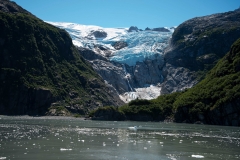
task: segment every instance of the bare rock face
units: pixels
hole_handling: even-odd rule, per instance
[[[86,49],[79,49],[80,54],[89,61],[96,72],[110,85],[116,90],[118,94],[122,94],[126,92],[136,91],[133,89],[136,88],[142,88],[148,86],[152,84],[157,84],[163,82],[162,68],[164,63],[164,60],[162,56],[158,56],[153,60],[146,60],[143,62],[139,62],[134,66],[129,66],[125,64],[115,63],[117,62],[112,62],[108,60],[99,54],[92,51],[90,51]],[[88,56],[91,55],[90,57]]]
[[[169,46],[166,50],[165,57],[165,66],[163,71],[165,80],[162,86],[161,94],[165,94],[170,93],[176,91],[180,91],[186,88],[192,87],[194,85],[203,78],[207,71],[208,71],[215,66],[216,62],[226,54],[229,50],[233,42],[237,40],[240,36],[240,9],[233,11],[224,13],[201,17],[191,19],[183,23],[176,28],[172,36]]]
[[[102,30],[98,30],[94,31],[95,30],[91,31],[89,35],[86,37],[90,39],[97,38],[106,38],[107,37],[107,33]]]
[[[132,31],[138,32],[139,31],[138,27],[134,26],[131,26],[128,31],[129,32],[134,32]]]
[[[112,44],[112,46],[117,50],[119,50],[128,46],[129,45],[125,42],[123,41],[119,41]]]
[[[153,28],[152,31],[165,32],[171,32],[169,30],[163,27],[158,27],[160,28]]]
[[[92,61],[93,67],[96,72],[100,74],[103,79],[107,80],[108,84],[110,84],[116,89],[118,93],[123,93],[130,90],[128,83],[125,77],[125,74],[121,65],[115,65],[112,63],[108,61],[97,60],[93,60],[95,61]]]
[[[155,84],[162,83],[163,81],[162,68],[164,64],[164,61],[162,57],[160,55],[159,57],[153,60],[146,60],[143,62],[137,62],[136,66],[133,67],[133,75],[135,80],[138,84],[138,87],[146,87],[145,85]]]
[[[197,78],[193,75],[191,73],[187,68],[181,67],[176,67],[170,64],[166,64],[166,66],[164,66],[163,71],[162,71],[165,78],[165,80],[161,85],[161,94],[167,94],[178,91],[183,91],[184,89],[193,87],[197,82],[195,79]]]

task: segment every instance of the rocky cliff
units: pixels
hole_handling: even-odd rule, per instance
[[[192,88],[184,92],[178,97],[174,103],[174,107],[176,110],[175,114],[175,118],[176,122],[189,122],[193,123],[199,121],[203,123],[219,125],[223,125],[240,126],[240,62],[240,38],[232,46],[230,52],[220,60],[217,64],[206,76],[202,81]]]
[[[40,20],[27,11],[23,9],[15,3],[8,0],[0,0],[0,88],[0,114],[41,114],[52,113],[51,110],[65,109],[71,112],[83,114],[94,108],[101,106],[110,105],[118,106],[124,103],[119,98],[116,92],[107,86],[102,78],[98,76],[89,63],[80,56],[69,35],[66,31],[55,27]]]
[[[203,79],[207,71],[208,71],[215,65],[217,61],[225,55],[228,51],[233,42],[237,40],[240,36],[240,11],[239,9],[229,12],[210,15],[210,16],[199,17],[191,19],[183,23],[176,28],[173,34],[168,48],[167,49],[164,57],[165,61],[165,66],[163,67],[164,79],[164,83],[160,86],[162,86],[161,94],[166,94],[171,92],[184,90],[185,88],[189,88],[195,85],[199,80]]]

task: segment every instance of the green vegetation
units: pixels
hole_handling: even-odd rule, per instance
[[[157,121],[172,117],[173,116],[172,107],[173,109],[173,104],[176,99],[181,93],[177,92],[175,93],[161,96],[156,99],[152,100],[134,100],[132,101],[128,104],[119,108],[119,110],[123,112],[127,117],[139,115],[147,115],[151,117],[153,121]]]
[[[143,116],[147,116],[151,117],[152,122],[153,121],[159,121],[163,120],[167,118],[171,118],[173,117],[173,113],[172,108],[173,108],[173,104],[176,99],[181,93],[177,92],[172,94],[166,95],[161,96],[156,99],[152,100],[139,100],[139,99],[131,101],[130,103],[123,106],[117,108],[115,107],[108,107],[110,106],[105,107],[101,107],[90,112],[89,115],[91,117],[97,116],[96,113],[109,111],[108,112],[112,111],[122,114],[120,115],[124,115],[128,118],[126,119],[132,119],[129,117],[135,116],[139,116],[137,115]]]
[[[217,63],[217,65],[207,74],[205,79],[192,88],[186,92],[180,95],[174,103],[173,106],[176,111],[175,117],[176,121],[183,121],[183,119],[187,119],[193,122],[199,120],[199,115],[202,115],[206,117],[214,110],[218,110],[221,112],[226,109],[227,110],[226,105],[234,102],[239,101],[240,93],[240,39],[238,39],[233,45],[229,53]],[[237,110],[240,110],[240,105],[235,106]],[[223,112],[219,114],[224,114]],[[185,115],[183,118],[183,113]]]
[[[49,112],[53,112],[54,115],[67,116],[71,115],[71,113],[63,106],[52,106],[49,108],[48,109]]]
[[[97,112],[118,112],[123,114],[124,113],[120,111],[117,107],[109,106],[103,106],[105,107],[100,107],[90,111],[88,115],[90,117],[94,117]]]
[[[125,120],[126,118],[124,113],[117,108],[112,106],[107,106],[105,107],[99,107],[99,108],[94,110],[90,112],[89,117],[92,117],[93,120],[114,120],[118,121]]]
[[[30,90],[33,92],[40,89],[50,91],[51,96],[47,96],[38,101],[46,101],[46,103],[39,107],[45,106],[47,112],[47,107],[53,102],[61,102],[60,106],[65,104],[68,105],[73,105],[75,104],[84,105],[94,99],[94,98],[101,102],[107,101],[108,94],[104,89],[105,86],[103,81],[86,61],[80,56],[78,51],[74,46],[70,37],[66,31],[58,28],[46,23],[30,14],[20,13],[5,13],[0,11],[0,78],[0,107],[1,105],[0,111],[5,114],[25,114],[32,108],[26,106],[34,106],[38,97],[30,96]],[[24,106],[27,109],[19,109]],[[32,109],[36,110],[37,107]]]

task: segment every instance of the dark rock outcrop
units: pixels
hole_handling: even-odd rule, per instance
[[[98,30],[94,31],[91,31],[89,35],[87,36],[90,37],[94,36],[96,38],[106,38],[107,37],[107,33],[102,30]]]
[[[105,57],[95,53],[95,52],[89,49],[81,47],[78,47],[78,49],[81,55],[86,59],[90,61],[97,59],[107,61],[107,59]]]
[[[139,31],[138,27],[134,26],[131,26],[128,30],[128,32],[134,32],[132,31],[138,32]]]
[[[112,44],[112,46],[117,50],[119,50],[128,46],[127,42],[121,41],[119,41]]]
[[[148,27],[144,29],[146,30],[144,31],[147,31],[152,30]]]
[[[171,32],[169,30],[163,27],[158,27],[160,28],[153,28],[152,31],[165,32]],[[146,29],[145,28],[145,30],[146,30]]]

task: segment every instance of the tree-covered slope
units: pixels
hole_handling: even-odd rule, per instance
[[[240,38],[232,46],[230,52],[220,60],[214,68],[207,74],[206,78],[194,87],[188,90],[179,96],[173,105],[176,110],[175,116],[175,120],[178,122],[188,121],[191,122],[201,121],[208,124],[231,125],[235,125],[240,126]]]
[[[67,113],[68,111],[83,114],[89,110],[98,106],[107,105],[120,105],[122,103],[116,94],[111,89],[107,88],[103,80],[95,73],[90,65],[79,55],[78,51],[74,46],[70,37],[66,31],[55,27],[42,21],[23,9],[15,3],[7,0],[1,0],[0,3],[0,86],[0,114],[45,114],[51,106],[53,114],[57,114],[58,108],[63,108]]]

